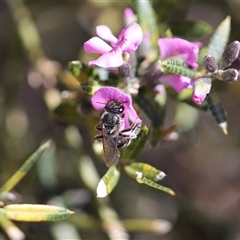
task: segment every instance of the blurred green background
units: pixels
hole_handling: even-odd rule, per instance
[[[87,62],[88,58],[82,49],[83,43],[95,34],[95,25],[107,24],[117,36],[123,25],[122,14],[124,7],[132,6],[130,1],[39,1],[24,1],[26,13],[18,12],[16,16],[29,14],[36,25],[36,29],[44,55],[56,62],[44,62],[41,66],[36,64],[35,60],[41,52],[28,52],[23,44],[22,39],[32,40],[35,36],[28,24],[24,25],[23,37],[19,35],[18,23],[14,19],[15,8],[21,8],[21,1],[0,1],[0,173],[0,183],[2,184],[16,171],[32,152],[44,141],[50,138],[54,142],[37,164],[15,188],[16,202],[27,203],[63,203],[70,209],[78,213],[65,221],[76,227],[78,239],[108,239],[98,223],[86,222],[81,226],[78,214],[85,214],[98,220],[96,195],[89,190],[81,179],[78,169],[78,161],[85,153],[92,157],[100,176],[106,172],[106,167],[94,157],[91,147],[93,140],[94,129],[88,129],[85,123],[78,122],[79,132],[76,126],[56,119],[50,111],[59,104],[60,91],[67,90],[66,86],[55,73],[61,67],[63,71],[68,69],[68,61],[81,60]],[[131,239],[153,239],[236,240],[240,238],[240,104],[240,82],[231,85],[221,84],[218,91],[228,115],[228,133],[226,137],[209,114],[200,112],[184,104],[180,106],[169,98],[167,117],[164,125],[168,127],[175,123],[179,125],[179,139],[171,142],[161,142],[154,148],[149,150],[147,146],[139,156],[138,161],[146,162],[165,172],[168,176],[160,183],[173,189],[176,193],[175,197],[137,183],[124,174],[116,188],[110,196],[111,204],[122,219],[134,218],[141,219],[163,219],[172,223],[172,230],[165,235],[139,231],[130,233]],[[231,41],[240,39],[239,20],[240,3],[236,1],[159,1],[152,2],[155,10],[164,21],[185,19],[192,20],[204,20],[215,28],[229,14],[232,18]],[[56,236],[56,223],[16,223],[26,235],[26,239],[68,239],[67,235]],[[210,35],[198,40],[207,45]],[[5,233],[0,230],[0,239],[7,239]],[[90,104],[85,111],[92,111]],[[89,182],[93,181],[89,173]]]

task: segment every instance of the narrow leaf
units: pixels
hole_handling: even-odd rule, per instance
[[[1,208],[0,210],[0,225],[1,227],[5,232],[8,235],[9,239],[14,240],[24,240],[25,238],[25,236],[23,232],[5,215],[3,210]]]
[[[40,157],[43,153],[49,146],[51,142],[49,139],[48,141],[37,149],[25,162],[19,169],[0,189],[0,193],[3,192],[8,192],[22,179],[33,165]]]
[[[154,182],[153,181],[148,179],[144,177],[139,176],[139,177],[136,178],[137,181],[142,184],[145,184],[156,189],[163,191],[173,196],[175,195],[175,192],[171,189],[163,186]]]
[[[228,133],[227,128],[227,115],[225,110],[218,95],[214,89],[213,86],[209,95],[208,93],[206,100],[207,98],[208,107],[219,126],[222,130],[225,135],[229,134]]]
[[[103,198],[110,194],[117,184],[119,180],[120,176],[120,171],[115,167],[117,166],[113,166],[109,168],[107,172],[102,178],[99,183],[97,187],[97,197]]]
[[[34,204],[9,204],[11,205],[6,205],[3,209],[4,214],[10,219],[12,220],[19,221],[36,222],[45,221],[54,221],[63,219],[73,214],[73,212],[65,208],[61,207],[48,205]]]
[[[153,46],[156,48],[157,46],[157,40],[159,37],[159,31],[158,27],[154,10],[152,6],[151,1],[147,0],[144,1],[140,0],[133,0],[134,3],[136,8],[138,19],[140,26],[142,27],[143,33],[150,33],[151,38]]]
[[[142,172],[136,170],[130,166],[125,166],[125,168],[124,169],[127,174],[132,177],[135,178],[138,183],[145,184],[156,189],[163,191],[173,196],[175,195],[174,191],[171,189],[163,186],[151,180],[146,178]]]
[[[154,181],[158,181],[163,179],[166,175],[163,171],[159,170],[152,166],[148,164],[139,162],[133,162],[135,163],[131,163],[130,166],[137,171],[141,172],[143,175],[145,177],[150,180]]]
[[[148,137],[148,133],[149,133],[148,129],[145,125],[144,127],[142,127],[136,139],[133,139],[131,143],[128,147],[124,148],[121,155],[121,158],[127,160],[134,160],[137,156],[142,150]]]
[[[231,24],[231,18],[229,15],[224,21],[223,20],[213,34],[210,41],[208,48],[208,54],[213,55],[217,62],[219,62],[219,61],[224,50],[227,44],[229,38],[231,27],[230,22]]]
[[[169,59],[162,62],[161,65],[164,69],[170,72],[178,75],[185,76],[190,78],[194,78],[196,71],[188,67],[188,66],[185,62],[175,59]]]
[[[138,219],[125,219],[123,222],[128,231],[133,232],[141,232],[145,233],[148,232],[160,234],[165,234],[169,232],[172,228],[172,223],[169,221],[168,221],[161,219],[142,219],[136,218]]]
[[[150,141],[151,147],[157,146],[156,145],[160,139],[162,134],[162,130],[161,127],[152,126],[151,130],[150,131],[151,135],[150,137]]]

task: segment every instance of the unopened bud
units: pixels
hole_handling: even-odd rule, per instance
[[[230,44],[229,44],[222,54],[222,56],[220,64],[220,68],[223,69],[224,69],[230,66],[237,58],[239,54],[240,46],[240,42],[238,41],[234,41]]]
[[[193,102],[199,105],[202,104],[202,103],[211,89],[212,80],[211,78],[203,77],[198,79],[194,82],[192,98]]]
[[[126,63],[122,64],[122,65],[118,67],[118,72],[119,76],[125,78],[129,76],[130,74],[130,65],[127,63]]]
[[[239,73],[238,72],[236,69],[230,68],[231,69],[224,70],[221,75],[221,79],[225,82],[230,83],[236,82],[238,78]]]
[[[212,55],[207,55],[203,60],[203,66],[208,72],[212,73],[216,71],[217,71],[218,68],[217,63],[215,59]]]
[[[163,69],[162,69],[160,64],[158,60],[157,62],[155,62],[147,69],[142,78],[145,83],[151,85],[157,85],[155,84],[159,83],[159,77],[163,75]]]

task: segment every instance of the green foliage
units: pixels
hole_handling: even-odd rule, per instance
[[[63,219],[73,214],[73,212],[69,210],[62,207],[52,206],[48,205],[32,204],[10,204],[8,205],[7,205],[1,209],[2,213],[6,215],[9,219],[16,221],[39,222],[42,221],[54,221]]]
[[[162,62],[161,65],[164,69],[170,72],[178,75],[185,76],[190,78],[194,78],[196,73],[196,71],[188,67],[186,63],[182,61],[175,59],[169,59]]]
[[[0,189],[0,193],[7,192],[8,192],[24,177],[31,168],[35,162],[39,159],[44,152],[49,146],[51,141],[50,140],[48,141],[37,149],[24,163],[19,169]]]
[[[225,110],[218,95],[214,89],[212,88],[211,92],[210,93],[207,97],[207,101],[209,109],[219,126],[222,130],[224,134],[227,134],[227,115]]]
[[[103,177],[101,179],[98,185],[97,190],[97,197],[105,197],[110,194],[117,184],[119,180],[120,175],[120,171],[115,167],[117,166],[113,166],[111,167],[110,167]]]
[[[166,124],[172,126],[165,129],[167,101],[171,97],[170,104],[174,103],[171,111],[183,101],[196,109],[210,110],[216,121],[226,135],[227,125],[226,113],[218,96],[213,89],[201,106],[194,104],[192,100],[192,89],[184,89],[181,93],[173,92],[170,86],[165,86],[160,78],[169,74],[174,74],[187,77],[193,81],[208,74],[211,79],[215,77],[201,68],[202,60],[207,53],[213,55],[219,63],[221,55],[227,43],[230,32],[230,17],[226,18],[214,32],[208,47],[201,49],[199,56],[199,69],[193,69],[184,62],[178,59],[179,55],[162,61],[158,51],[157,40],[161,37],[181,37],[195,40],[205,36],[210,33],[212,29],[210,25],[203,21],[170,21],[164,22],[164,18],[173,20],[170,9],[176,5],[177,1],[166,1],[159,3],[155,1],[133,0],[138,21],[142,28],[144,34],[143,43],[136,52],[123,55],[129,66],[129,75],[120,74],[119,68],[110,68],[106,69],[91,67],[80,61],[70,61],[69,66],[69,72],[64,71],[59,62],[59,69],[42,70],[38,62],[54,63],[47,58],[41,45],[41,39],[28,8],[23,7],[25,3],[21,1],[9,1],[9,6],[13,5],[12,12],[24,47],[27,51],[32,64],[39,75],[33,77],[36,85],[41,83],[36,80],[41,79],[42,84],[41,89],[45,98],[50,90],[58,90],[59,96],[51,98],[57,102],[55,109],[49,108],[51,121],[57,119],[56,128],[46,134],[52,134],[57,138],[57,142],[54,157],[59,158],[59,177],[74,178],[76,162],[80,165],[78,171],[82,181],[75,181],[77,189],[83,184],[88,190],[83,197],[89,198],[84,204],[89,203],[91,198],[87,194],[96,197],[96,187],[98,199],[93,198],[94,206],[91,210],[96,211],[93,216],[82,212],[82,206],[77,206],[79,213],[69,220],[71,227],[96,229],[102,227],[110,239],[130,239],[127,230],[139,231],[161,232],[159,222],[153,221],[132,221],[134,226],[129,226],[126,220],[121,220],[117,213],[111,205],[108,196],[116,187],[119,182],[122,171],[124,171],[138,182],[174,196],[175,191],[158,183],[165,176],[164,172],[146,163],[138,162],[138,157],[141,151],[148,146],[154,147],[162,140],[166,142],[171,134],[177,130],[178,119],[176,118]],[[102,174],[102,170],[95,161],[102,157],[102,144],[93,144],[96,124],[100,119],[103,113],[93,110],[90,99],[96,90],[104,86],[114,86],[131,96],[133,105],[143,122],[143,126],[135,139],[132,139],[129,146],[120,147],[121,141],[118,145],[121,155],[117,165],[110,167],[102,177],[98,176],[97,167]],[[51,142],[47,142],[40,147],[0,189],[0,198],[2,206],[0,210],[0,224],[6,233],[10,229],[19,229],[10,221],[26,221],[30,222],[62,220],[74,213],[64,207],[34,204],[5,204],[6,196],[11,196],[9,191],[21,180],[48,147]],[[50,192],[54,197],[54,202],[61,198],[61,205],[65,204],[63,195],[69,195],[68,199],[74,206],[79,204],[80,200],[76,201],[77,194],[65,193],[58,197],[53,186]],[[65,88],[70,88],[70,97],[64,98],[64,94],[61,95],[59,89],[63,90]],[[10,150],[14,144],[12,138],[5,140]],[[194,119],[193,114],[189,116],[183,114],[183,121]],[[67,165],[73,163],[74,167],[68,172]],[[165,91],[156,91],[160,84]],[[142,226],[143,222],[156,227]],[[179,8],[184,8],[186,3],[181,3]],[[97,15],[94,22],[101,22]],[[233,61],[224,61],[230,66]],[[152,77],[150,80],[146,77],[147,73]],[[84,26],[84,31],[92,28]],[[56,78],[62,82],[55,83]],[[147,55],[139,54],[140,50]],[[151,68],[155,63],[159,64],[155,67]],[[105,2],[106,6],[113,4]],[[161,6],[160,10],[154,6]],[[0,96],[0,103],[2,103],[2,96]],[[69,127],[73,127],[70,134]],[[168,228],[164,233],[168,232],[171,228]],[[11,239],[24,239],[11,237]],[[75,80],[70,84],[70,79]],[[59,121],[65,123],[59,125]],[[158,24],[157,19],[162,21]],[[5,122],[12,127],[11,123]],[[62,187],[68,188],[67,184]],[[65,178],[62,179],[65,185]],[[119,30],[117,25],[115,30]],[[92,0],[91,4],[95,4]]]
[[[147,127],[145,126],[143,127],[142,127],[139,133],[137,138],[132,140],[131,144],[127,147],[122,150],[122,155],[121,153],[122,159],[129,161],[132,161],[136,159],[136,158],[142,150],[147,140],[149,132]]]
[[[209,43],[208,48],[208,54],[213,55],[217,62],[220,60],[222,53],[224,50],[226,46],[228,41],[231,28],[230,22],[231,24],[231,19],[229,15],[218,27],[214,32]]]
[[[156,189],[163,191],[169,194],[174,196],[175,194],[173,190],[169,188],[163,186],[151,180],[153,177],[153,175],[155,175],[156,169],[152,169],[150,165],[143,167],[141,163],[139,167],[136,163],[134,166],[134,168],[131,166],[125,166],[124,171],[130,176],[135,179],[138,183],[145,184]],[[146,167],[148,169],[147,174],[140,171],[136,170],[136,168],[142,170],[146,171]],[[149,176],[150,178],[150,179],[148,178]],[[154,171],[154,174],[153,173]]]
[[[156,20],[156,15],[153,8],[150,0],[143,1],[141,0],[133,0],[136,10],[136,11],[138,14],[138,21],[141,27],[142,27],[143,33],[149,33],[151,37],[152,45],[153,48],[157,49],[157,40],[159,37],[159,33],[158,26]]]

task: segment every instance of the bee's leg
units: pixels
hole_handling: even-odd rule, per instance
[[[103,137],[103,135],[96,135],[94,139],[100,142],[102,141]]]
[[[141,123],[135,124],[137,123],[133,123],[130,128],[125,129],[120,132],[120,135],[124,137],[126,137],[130,139],[132,139],[136,138],[141,129]]]
[[[119,148],[123,147],[128,146],[129,142],[130,144],[130,139],[126,138],[122,136],[119,136],[118,140],[117,141],[117,148]]]
[[[96,131],[97,130],[102,131],[102,123],[101,122],[99,123],[95,126]]]

